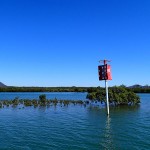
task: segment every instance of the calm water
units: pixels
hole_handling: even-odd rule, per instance
[[[19,97],[21,99],[38,99],[39,97],[39,95],[44,94],[45,94],[48,99],[56,99],[54,98],[60,99],[77,100],[85,100],[86,98],[87,93],[84,93],[80,92],[82,93],[72,92],[1,92],[0,95],[0,100],[12,100],[16,97]]]
[[[106,115],[106,111],[104,108],[92,107],[86,107],[78,105],[74,106],[63,107],[57,106],[56,107],[52,106],[48,108],[36,108],[28,107],[23,109],[15,108],[6,108],[0,109],[0,149],[21,150],[87,150],[114,150],[135,150],[133,149],[142,150],[146,150],[150,149],[150,94],[140,94],[141,99],[142,103],[139,107],[117,108],[111,108],[110,111],[111,114],[109,118]],[[80,94],[82,95],[81,99],[86,97],[86,93],[74,93],[74,95],[80,99]]]

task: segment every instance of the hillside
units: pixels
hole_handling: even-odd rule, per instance
[[[0,83],[0,87],[8,87],[6,85],[1,82]]]

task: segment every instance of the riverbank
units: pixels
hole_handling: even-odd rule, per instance
[[[7,86],[5,87],[0,87],[0,92],[87,92],[96,91],[98,89],[104,89],[101,87],[78,87],[74,86],[70,87],[17,87],[11,86]],[[150,93],[150,88],[149,86],[145,87],[132,87],[134,86],[127,87],[123,86],[125,88],[132,90],[135,93]],[[110,89],[115,87],[109,87]],[[121,86],[119,86],[119,87],[123,87]]]

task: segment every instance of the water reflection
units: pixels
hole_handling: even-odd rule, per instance
[[[114,137],[112,127],[112,122],[111,115],[109,118],[106,113],[106,109],[105,108],[95,107],[89,107],[88,110],[88,118],[95,128],[96,132],[92,134],[96,137],[97,137],[98,141],[96,142],[99,142],[94,144],[98,144],[97,150],[98,149],[107,150],[111,150],[115,149],[114,146]]]
[[[111,119],[108,115],[106,118],[106,119],[104,131],[104,140],[102,144],[101,142],[101,144],[103,148],[103,149],[108,150],[113,150],[114,148],[113,142],[114,144],[113,139],[111,124]]]
[[[44,113],[47,109],[47,107],[45,106],[39,106],[38,109],[38,111]]]
[[[134,106],[122,106],[110,107],[110,114],[113,118],[114,115],[119,115],[120,116],[125,115],[129,115],[130,112],[130,114],[134,113],[138,113],[136,112],[140,111],[140,105],[136,105]]]

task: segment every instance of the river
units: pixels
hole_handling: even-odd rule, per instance
[[[110,117],[107,117],[106,113],[106,109],[95,106],[89,106],[85,107],[80,105],[71,105],[62,107],[58,106],[54,107],[55,106],[35,108],[32,107],[18,108],[9,107],[0,109],[0,149],[21,150],[104,150],[127,150],[131,149],[144,150],[148,150],[150,147],[150,94],[139,94],[141,100],[141,104],[136,107],[110,107]],[[86,93],[55,93],[45,93],[48,98],[75,99],[86,99]],[[14,97],[25,98],[26,94],[27,98],[37,98],[42,93],[0,93],[0,99],[13,99]]]

